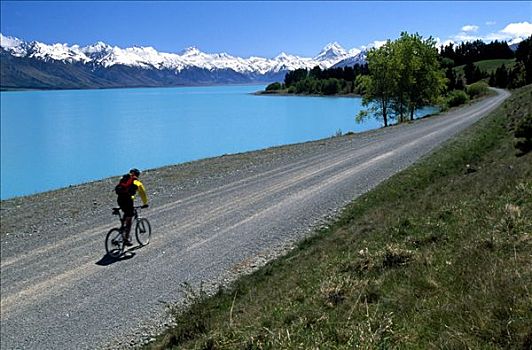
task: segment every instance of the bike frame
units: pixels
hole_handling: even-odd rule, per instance
[[[119,257],[124,251],[124,244],[126,229],[124,213],[122,212],[120,208],[112,208],[112,214],[118,216],[121,223],[120,227],[113,228],[107,234],[105,242],[106,249],[108,254],[115,258]],[[134,214],[131,221],[135,220],[134,227],[135,236],[138,243],[142,246],[149,244],[151,233],[151,226],[148,219],[140,217],[141,206],[134,206]]]
[[[122,231],[125,227],[125,219],[124,214],[120,208],[113,208],[113,215],[117,215],[119,217],[121,224],[120,230],[121,229]],[[134,215],[131,219],[136,221],[139,219],[139,215],[140,209],[143,207],[139,206],[134,206]]]

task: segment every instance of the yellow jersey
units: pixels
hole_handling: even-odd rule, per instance
[[[144,187],[141,181],[137,179],[136,178],[133,182],[133,184],[137,186],[137,190],[139,194],[144,205],[148,204],[148,198]],[[135,197],[136,196],[132,196],[133,200]]]

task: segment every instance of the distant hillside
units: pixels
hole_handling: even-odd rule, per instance
[[[284,71],[266,76],[239,73],[231,69],[208,70],[208,69],[192,67],[184,69],[177,74],[173,69],[146,69],[117,64],[110,67],[106,67],[90,64],[76,63],[67,63],[60,61],[43,61],[30,58],[12,56],[2,50],[0,68],[1,86],[2,90],[19,89],[72,89],[95,88],[142,87],[157,87],[195,85],[248,83],[257,82],[267,82],[284,77]]]
[[[508,68],[513,68],[515,64],[516,60],[514,59],[502,59],[486,60],[474,62],[475,67],[479,67],[479,69],[486,72],[490,74],[495,72],[497,68],[501,67],[503,64]],[[464,74],[464,69],[465,65],[461,65],[454,68],[455,72],[459,74]]]

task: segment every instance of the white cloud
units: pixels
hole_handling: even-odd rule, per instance
[[[436,42],[436,44],[435,44],[438,49],[442,46],[444,46],[444,47],[451,43],[455,44],[454,43],[454,41],[450,39],[443,41],[438,37],[434,38]]]
[[[469,41],[482,40],[482,37],[481,37],[477,35],[473,35],[465,32],[461,32],[451,37],[451,40],[455,42]]]
[[[494,40],[502,41],[506,41],[510,39],[509,36],[500,32],[496,32],[498,33],[492,33],[485,35],[482,39],[489,41],[496,41]]]
[[[517,37],[527,37],[532,35],[532,23],[526,22],[523,22],[519,23],[512,23],[507,25],[501,32],[510,36]]]
[[[492,26],[496,24],[496,22],[494,21],[487,21],[485,24],[488,26]]]
[[[473,25],[464,25],[461,30],[464,32],[477,32],[479,28],[479,26]]]
[[[526,22],[521,22],[517,23],[510,23],[500,30],[486,34],[477,33],[480,27],[475,25],[464,25],[459,33],[449,37],[445,41],[437,37],[435,39],[437,48],[442,46],[446,46],[451,43],[458,44],[461,42],[472,42],[477,40],[481,40],[485,42],[491,42],[496,40],[501,41],[506,41],[509,45],[516,44],[531,36],[532,34],[532,23]],[[361,47],[359,48],[362,50],[373,48],[378,48],[384,45],[387,41],[378,41],[378,40]],[[490,21],[485,23],[488,25],[496,25],[495,21]]]
[[[381,41],[377,40],[370,43],[366,46],[364,46],[360,47],[364,50],[365,49],[375,48],[377,49],[381,47],[385,44],[386,44],[387,40]]]
[[[526,22],[522,22],[518,23],[512,23],[508,24],[505,28],[496,33],[492,33],[487,36],[489,40],[507,41],[510,45],[519,43],[532,35],[532,23]]]
[[[518,43],[532,35],[532,23],[526,22],[520,22],[518,23],[511,23],[502,29],[496,32],[492,32],[484,35],[477,34],[478,26],[468,25],[461,27],[462,31],[455,35],[450,37],[450,41],[455,42],[469,42],[477,40],[481,40],[487,42],[495,41],[495,40],[508,42],[510,45]],[[491,23],[495,24],[495,22],[487,22]]]

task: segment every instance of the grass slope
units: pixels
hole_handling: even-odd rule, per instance
[[[515,92],[503,106],[436,152],[354,201],[331,226],[316,233],[288,255],[241,279],[229,290],[220,290],[213,298],[196,291],[186,311],[175,311],[177,326],[149,345],[149,349],[175,348],[186,349],[384,349],[392,348],[407,349],[530,349],[532,345],[532,236],[532,152],[516,157],[512,129],[518,120],[532,117],[532,85]]]
[[[500,67],[504,64],[507,69],[512,69],[515,65],[515,59],[495,59],[493,60],[487,60],[475,62],[474,65],[482,71],[489,73],[487,74],[495,73],[496,69]],[[461,65],[454,68],[455,72],[460,74],[464,74],[464,69],[465,65]]]

